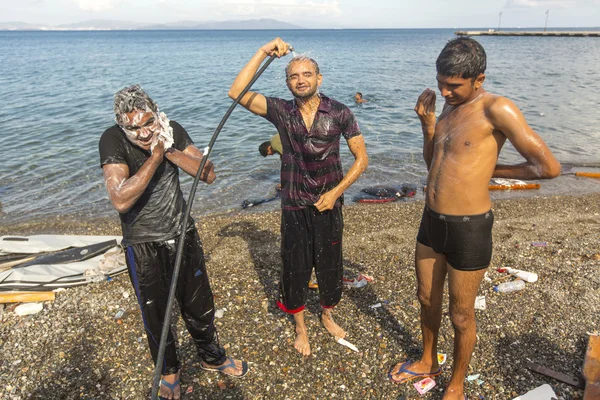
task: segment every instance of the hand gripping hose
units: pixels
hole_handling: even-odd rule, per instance
[[[152,393],[152,400],[158,400],[158,395],[159,385],[167,338],[170,325],[170,320],[182,257],[188,221],[190,214],[196,190],[203,170],[217,138],[225,123],[234,109],[255,82],[277,56],[273,54],[263,65],[231,105],[216,129],[208,145],[204,151],[204,156],[197,172],[190,192],[182,222],[182,226],[176,256],[176,260],[172,276],[168,300],[162,330],[161,337],[154,374]]]

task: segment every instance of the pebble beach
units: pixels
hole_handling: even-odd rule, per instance
[[[448,355],[448,360],[432,391],[419,396],[412,382],[400,385],[388,381],[387,370],[395,363],[420,356],[421,342],[414,262],[415,237],[424,205],[422,201],[381,204],[361,204],[344,207],[344,274],[351,278],[363,273],[375,279],[363,288],[345,288],[342,301],[333,313],[337,323],[347,332],[347,340],[360,349],[357,353],[335,342],[320,324],[318,297],[313,291],[308,299],[306,321],[313,354],[305,359],[294,350],[294,321],[275,306],[280,265],[280,211],[260,212],[260,207],[247,211],[195,218],[204,245],[208,271],[217,309],[223,309],[223,317],[216,319],[221,341],[230,355],[251,362],[248,376],[237,379],[202,370],[193,345],[180,318],[177,322],[183,399],[440,399],[450,377],[453,337],[446,296],[438,351]],[[480,376],[465,384],[468,399],[511,399],[545,383],[550,384],[560,400],[581,399],[584,391],[526,369],[529,361],[573,377],[580,374],[589,335],[600,328],[600,194],[573,196],[537,197],[495,201],[494,251],[488,278],[480,287],[479,296],[486,296],[486,310],[476,310],[478,338],[468,374]],[[135,294],[126,273],[111,280],[59,291],[54,301],[45,303],[39,314],[21,317],[14,314],[14,304],[6,304],[0,318],[0,399],[145,399],[150,397],[153,367]],[[74,218],[55,218],[0,227],[0,235],[65,234],[121,235],[117,215],[113,218],[81,221]],[[537,273],[540,279],[517,292],[495,293],[492,287],[511,278],[495,269],[510,267]],[[119,309],[127,311],[120,322],[113,318]]]

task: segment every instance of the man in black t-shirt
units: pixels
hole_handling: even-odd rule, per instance
[[[99,143],[100,159],[109,198],[120,216],[129,275],[140,306],[152,357],[156,361],[168,296],[178,245],[185,205],[179,182],[179,168],[195,177],[203,156],[182,126],[168,118],[139,86],[135,85],[117,92],[114,99],[115,125],[104,132]],[[243,376],[248,370],[247,363],[228,357],[219,342],[214,322],[214,302],[206,271],[202,245],[192,219],[190,218],[177,286],[176,297],[187,328],[193,338],[202,361],[202,368],[213,371],[219,371],[232,376]],[[169,332],[163,365],[160,396],[170,399],[180,399],[179,373],[181,365],[177,357],[177,350],[173,333]],[[214,165],[208,160],[200,179],[209,184],[215,180]]]

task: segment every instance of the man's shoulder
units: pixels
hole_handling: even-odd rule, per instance
[[[507,98],[503,96],[493,94],[488,92],[484,100],[484,108],[487,116],[491,119],[495,119],[499,117],[515,113],[518,109],[514,102]]]
[[[124,135],[121,130],[117,124],[114,125],[106,129],[101,136],[100,140],[102,141],[109,140],[118,140],[124,137]]]
[[[332,110],[352,113],[352,112],[349,107],[345,104],[341,102],[323,95],[321,95],[322,101],[325,101],[329,106]]]

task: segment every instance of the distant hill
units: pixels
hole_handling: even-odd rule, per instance
[[[55,26],[30,24],[19,22],[0,22],[0,30],[261,30],[305,29],[296,25],[272,19],[255,19],[253,20],[231,21],[212,21],[208,22],[190,21],[181,21],[173,23],[149,25],[143,23],[126,21],[100,20],[93,20],[70,24],[59,25]]]

